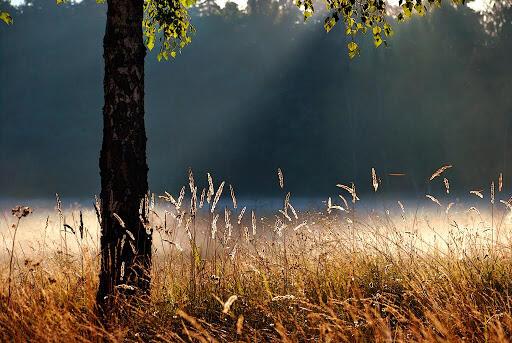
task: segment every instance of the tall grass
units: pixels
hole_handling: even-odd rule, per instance
[[[44,228],[39,236],[32,235],[32,245],[25,240],[21,245],[8,235],[3,239],[13,263],[7,258],[0,261],[1,280],[9,280],[0,290],[0,341],[100,341],[223,342],[244,341],[361,342],[374,341],[507,342],[512,333],[512,260],[509,215],[511,206],[509,200],[493,203],[502,196],[501,176],[497,193],[491,186],[492,202],[479,209],[454,202],[444,205],[441,195],[425,197],[425,209],[413,205],[409,210],[407,201],[398,199],[379,210],[367,210],[357,207],[359,200],[355,185],[339,185],[341,196],[337,201],[329,198],[323,211],[297,211],[293,205],[293,197],[286,190],[283,173],[279,169],[278,182],[284,193],[283,208],[263,215],[247,207],[238,199],[232,186],[225,192],[224,181],[216,187],[208,174],[208,186],[200,192],[191,172],[188,190],[184,187],[176,198],[167,192],[159,198],[148,197],[150,222],[155,232],[151,299],[126,305],[129,311],[115,319],[106,327],[96,319],[94,306],[98,267],[97,224],[94,219],[98,208],[63,211],[59,199],[54,227],[59,233],[53,242],[45,224],[30,219],[31,214],[13,217],[12,221],[20,221],[10,233],[21,232],[35,226]],[[379,189],[379,178],[373,169],[369,179],[375,191]],[[446,170],[441,168],[434,173],[434,179]],[[232,199],[229,206],[220,199]]]

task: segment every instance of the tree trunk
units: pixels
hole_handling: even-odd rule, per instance
[[[146,54],[142,36],[143,0],[108,0],[107,24],[104,39],[104,52],[105,72],[104,77],[103,140],[100,161],[101,189],[101,264],[97,302],[102,311],[110,309],[114,300],[119,295],[133,295],[148,294],[150,285],[151,249],[151,232],[146,232],[144,210],[141,217],[139,211],[148,191],[146,153],[146,138],[144,120],[144,59]]]

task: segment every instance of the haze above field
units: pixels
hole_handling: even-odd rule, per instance
[[[502,171],[505,176],[505,186],[509,190],[511,170],[510,131],[512,106],[509,58],[512,51],[511,9],[506,8],[490,17],[503,19],[508,23],[496,31],[491,20],[468,8],[454,9],[448,6],[424,18],[397,25],[387,48],[374,49],[370,37],[361,37],[362,56],[350,62],[346,52],[346,38],[341,25],[326,35],[321,14],[316,15],[317,22],[302,24],[300,11],[288,2],[280,2],[281,10],[267,1],[251,1],[243,14],[233,7],[196,9],[192,18],[197,31],[192,43],[174,61],[158,63],[154,52],[146,59],[146,105],[151,189],[157,192],[168,190],[174,192],[185,182],[187,168],[191,166],[199,176],[211,171],[217,180],[224,179],[235,185],[238,193],[248,196],[272,196],[277,192],[275,170],[280,167],[284,169],[288,189],[302,196],[328,194],[336,183],[356,181],[361,191],[371,190],[370,169],[376,167],[386,191],[425,193],[425,180],[439,166],[448,163],[455,165],[448,175],[454,190],[484,189]],[[98,154],[101,140],[102,79],[103,75],[102,42],[105,24],[105,7],[88,0],[76,5],[56,6],[54,0],[37,0],[29,7],[8,10],[14,15],[15,26],[0,26],[0,150],[0,195],[4,197],[52,197],[55,192],[70,197],[89,197],[99,192]],[[469,5],[478,11],[487,8],[486,2],[474,2]],[[405,173],[406,177],[394,178],[386,175],[395,172]]]

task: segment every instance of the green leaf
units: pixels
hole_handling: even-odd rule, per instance
[[[358,49],[358,47],[357,43],[353,42],[349,42],[347,46],[349,51],[354,51]]]
[[[325,19],[324,28],[327,31],[325,32],[330,32],[335,25],[336,23],[335,19],[331,17],[329,17]]]
[[[384,32],[386,36],[393,36],[394,34],[393,30],[391,26],[389,24],[385,23],[383,27],[384,28]]]
[[[411,9],[407,4],[403,4],[402,7],[403,11],[403,15],[407,18],[411,17],[412,13]]]
[[[148,38],[147,45],[148,50],[150,51],[154,48],[155,42],[155,34],[153,33],[151,33]]]
[[[4,11],[0,12],[0,20],[4,21],[7,25],[11,25],[13,23],[13,19],[10,14]]]
[[[182,0],[182,4],[187,8],[194,6],[196,3],[196,1],[194,0]]]
[[[378,47],[383,43],[383,41],[380,35],[375,35],[374,38],[374,43],[375,47],[379,48]]]
[[[358,55],[359,51],[359,47],[358,47],[357,43],[353,42],[349,42],[347,46],[348,47],[349,55],[350,59],[354,59],[353,58]]]
[[[417,11],[418,15],[423,16],[426,14],[426,10],[424,5],[420,4],[416,4],[414,7],[415,10]]]

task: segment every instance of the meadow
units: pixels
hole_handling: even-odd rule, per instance
[[[207,188],[198,192],[193,176],[179,194],[152,194],[147,197],[154,248],[151,298],[124,305],[125,314],[113,319],[107,328],[98,319],[94,308],[99,264],[97,206],[64,206],[57,196],[54,209],[20,208],[4,210],[1,228],[4,248],[0,256],[0,341],[91,342],[103,341],[120,342],[263,342],[507,342],[512,334],[512,299],[511,202],[502,190],[502,176],[486,190],[467,191],[467,199],[450,202],[449,184],[440,167],[430,181],[444,183],[446,190],[436,196],[428,194],[419,201],[388,199],[373,207],[363,206],[365,200],[353,184],[337,185],[337,194],[319,204],[320,209],[295,209],[293,196],[286,191],[283,173],[278,172],[278,185],[283,191],[282,207],[273,212],[253,210],[237,199],[233,187],[222,182],[215,186],[209,174]],[[371,187],[379,193],[379,179],[372,170]]]

